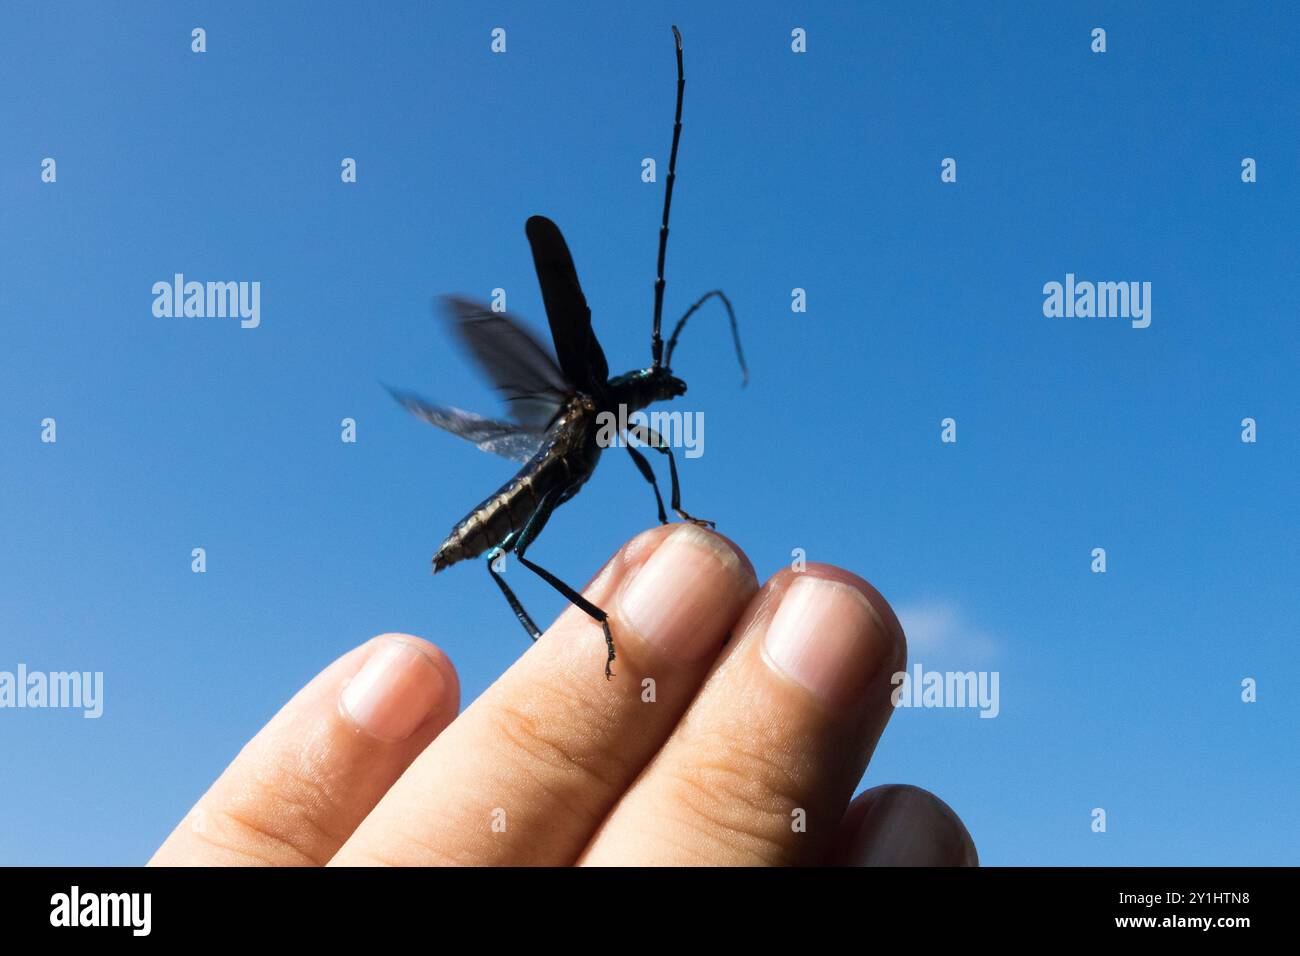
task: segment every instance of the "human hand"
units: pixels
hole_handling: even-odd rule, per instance
[[[633,539],[612,558],[583,593],[610,613],[618,652],[613,681],[602,678],[605,648],[599,627],[573,606],[498,680],[460,716],[456,670],[440,649],[414,636],[383,634],[337,659],[292,699],[243,750],[155,854],[150,865],[779,865],[783,864],[976,865],[976,849],[960,819],[936,797],[911,786],[877,786],[847,805],[891,713],[891,675],[906,668],[906,647],[901,627],[887,603],[867,582],[826,564],[779,572],[759,590],[751,564],[732,542],[692,524],[655,527]]]

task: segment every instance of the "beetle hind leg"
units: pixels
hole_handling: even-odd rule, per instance
[[[607,612],[593,604],[576,590],[562,581],[551,572],[528,560],[524,553],[545,525],[554,507],[554,502],[560,499],[559,490],[553,490],[544,496],[514,542],[514,550],[519,562],[548,583],[573,604],[601,625],[607,649],[607,658],[604,670],[607,680],[613,677],[611,666],[616,657],[612,633],[609,626]]]
[[[545,569],[528,560],[522,553],[516,553],[520,562],[552,586],[573,604],[583,611],[600,625],[603,631],[607,650],[607,658],[604,671],[607,680],[613,677],[611,666],[616,657],[615,648],[606,612],[589,601],[574,589]]]
[[[506,545],[493,548],[488,552],[486,566],[491,577],[501,590],[511,609],[532,640],[536,641],[541,636],[541,632],[495,566],[495,562],[507,552],[509,545],[508,540]]]
[[[495,562],[506,553],[513,551],[519,562],[544,580],[601,626],[605,640],[607,655],[604,671],[607,679],[613,678],[611,666],[616,657],[613,639],[606,612],[592,603],[549,571],[530,561],[525,556],[526,550],[545,525],[554,507],[554,501],[560,496],[554,491],[544,496],[526,522],[522,530],[509,536],[500,544],[487,552],[487,566],[489,573],[500,589],[517,618],[534,641],[541,637],[541,632],[495,566]]]

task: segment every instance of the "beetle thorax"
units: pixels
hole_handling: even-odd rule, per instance
[[[637,411],[657,402],[668,401],[685,393],[686,387],[685,383],[673,376],[670,370],[662,367],[652,367],[628,372],[610,379],[609,386],[611,404],[625,406],[629,411]]]

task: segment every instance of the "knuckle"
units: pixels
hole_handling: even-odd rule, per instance
[[[311,849],[293,830],[281,830],[271,821],[263,820],[259,812],[240,807],[226,807],[217,812],[218,820],[212,830],[205,830],[201,835],[206,842],[219,848],[233,852],[266,866],[300,865],[313,866],[322,863],[311,853]]]
[[[616,736],[606,732],[608,721],[587,699],[549,686],[531,697],[526,707],[506,701],[491,705],[489,720],[496,736],[509,750],[506,760],[528,775],[535,785],[567,803],[587,806],[594,816],[626,787],[628,776],[628,758],[619,751]]]
[[[400,844],[367,845],[348,853],[346,865],[353,866],[393,869],[416,866],[425,867],[457,868],[483,865],[483,860],[467,850],[445,847],[438,842],[421,838],[420,834],[403,832]]]
[[[679,764],[671,770],[675,801],[703,833],[711,833],[735,849],[745,851],[757,862],[778,863],[791,861],[791,812],[800,805],[804,788],[797,769],[801,758],[788,748],[762,749],[730,737],[720,743],[707,739],[696,752],[696,759]]]
[[[329,822],[337,817],[337,803],[324,783],[297,769],[279,766],[272,771],[256,775],[241,788],[235,798],[216,808],[206,816],[210,823],[198,833],[207,843],[270,865],[322,865],[347,836],[330,828]]]

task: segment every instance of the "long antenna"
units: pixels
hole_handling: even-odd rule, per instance
[[[677,68],[678,73],[674,127],[665,194],[662,224],[660,229],[656,279],[654,289],[655,294],[652,339],[653,366],[657,368],[662,364],[663,342],[660,331],[665,283],[664,274],[665,258],[669,227],[669,219],[675,176],[675,166],[682,125],[681,121],[684,86],[683,56],[681,35],[676,25],[672,25],[672,31],[675,39]]]
[[[697,300],[679,320],[668,341],[667,348],[666,364],[671,366],[674,351],[680,334],[690,316],[711,298],[716,297],[720,299],[727,311],[736,352],[743,376],[742,387],[748,384],[748,371],[740,341],[735,313],[729,299],[722,290],[716,289],[706,293]]]

